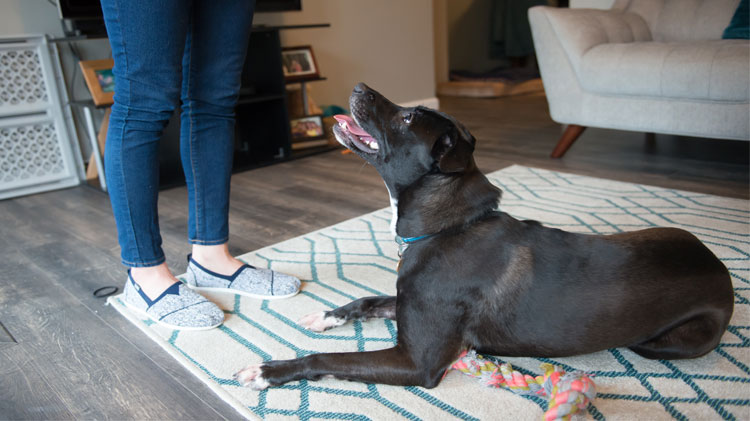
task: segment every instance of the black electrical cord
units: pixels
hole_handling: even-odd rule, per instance
[[[114,286],[105,286],[95,290],[92,295],[97,298],[103,298],[111,296],[117,293],[118,291],[118,287]]]

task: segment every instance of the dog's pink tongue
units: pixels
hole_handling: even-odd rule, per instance
[[[372,136],[361,128],[357,124],[350,116],[341,114],[333,116],[339,123],[346,123],[349,131],[350,132],[355,135],[365,137],[372,138]]]

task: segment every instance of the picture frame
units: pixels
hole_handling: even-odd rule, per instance
[[[319,78],[319,72],[316,60],[311,46],[307,45],[306,46],[286,47],[282,48],[282,64],[284,76],[287,82],[301,81]]]
[[[88,60],[79,62],[82,73],[87,86],[90,92],[95,105],[102,106],[113,104],[113,100],[115,81],[112,71],[114,64],[113,59],[105,59],[101,60]]]
[[[310,140],[325,139],[325,127],[323,122],[322,115],[313,115],[292,119],[290,121],[292,143],[297,142],[305,142]]]

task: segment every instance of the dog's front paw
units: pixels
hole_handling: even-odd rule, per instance
[[[301,326],[309,330],[316,332],[322,332],[331,328],[343,325],[347,321],[344,319],[331,316],[326,316],[326,312],[322,311],[306,315],[297,322]]]
[[[235,380],[239,382],[242,387],[249,387],[255,390],[262,390],[269,387],[269,383],[262,375],[263,364],[257,364],[255,365],[251,365],[241,370],[234,375]]]

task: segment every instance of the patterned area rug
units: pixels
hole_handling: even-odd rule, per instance
[[[319,352],[376,350],[394,345],[397,325],[390,321],[357,322],[319,334],[301,329],[295,322],[308,313],[334,308],[366,295],[395,294],[397,248],[389,231],[390,209],[384,209],[241,256],[248,263],[296,275],[304,280],[302,293],[288,300],[261,301],[230,295],[210,296],[226,311],[226,321],[220,328],[205,332],[174,332],[147,322],[125,310],[116,296],[109,302],[247,418],[286,419],[429,420],[458,419],[540,419],[546,404],[541,398],[517,396],[508,391],[483,387],[477,380],[452,370],[436,389],[363,384],[327,379],[317,382],[301,381],[258,392],[238,386],[231,375],[247,364],[270,359],[288,359]],[[735,314],[720,346],[704,358],[682,361],[655,361],[643,359],[627,349],[615,349],[578,357],[557,359],[503,358],[525,373],[539,374],[542,361],[560,365],[567,371],[577,369],[593,374],[600,394],[585,414],[590,419],[750,419],[750,209],[747,201],[618,182],[516,166],[490,174],[489,178],[504,190],[501,209],[518,218],[538,220],[549,226],[584,233],[612,233],[656,226],[675,226],[691,231],[719,256],[730,270],[735,288]]]

